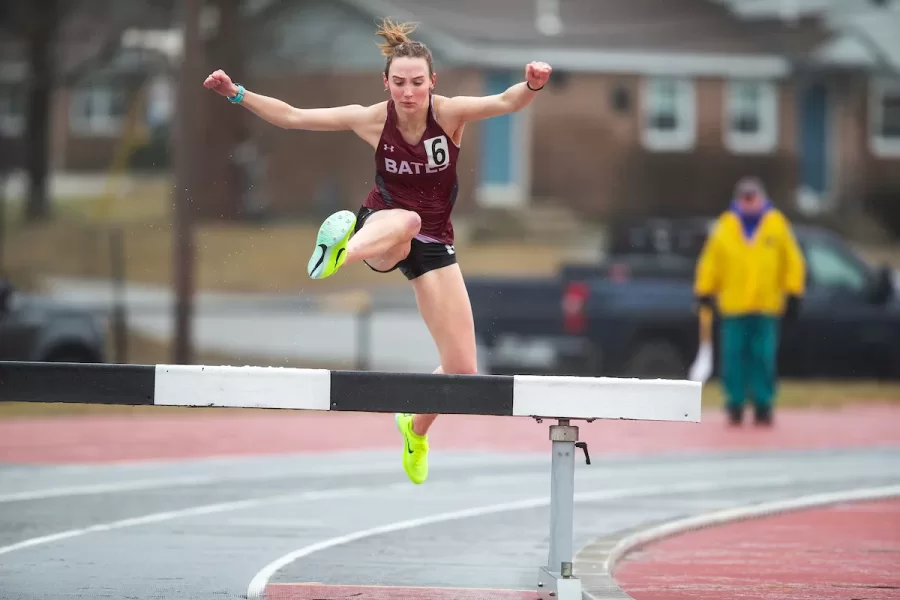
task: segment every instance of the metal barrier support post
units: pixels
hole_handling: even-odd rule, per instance
[[[548,564],[540,568],[538,575],[538,591],[542,600],[582,600],[581,582],[572,572],[573,548],[575,451],[579,447],[584,450],[587,464],[591,464],[586,444],[578,442],[578,427],[570,424],[570,419],[558,419],[558,424],[549,426],[549,437],[552,443],[551,474],[550,541]]]

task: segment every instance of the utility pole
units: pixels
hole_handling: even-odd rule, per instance
[[[200,16],[203,0],[183,0],[183,48],[178,90],[176,162],[176,180],[173,239],[174,243],[173,267],[176,298],[175,305],[175,341],[173,351],[173,364],[190,364],[192,360],[192,321],[194,286],[194,216],[196,212],[192,196],[201,189],[197,182],[199,146],[199,95],[203,90],[202,83],[203,47],[200,35]]]

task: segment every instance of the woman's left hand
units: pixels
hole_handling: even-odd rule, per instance
[[[552,69],[548,63],[535,61],[530,63],[526,66],[526,80],[531,88],[536,89],[543,87],[549,79]]]

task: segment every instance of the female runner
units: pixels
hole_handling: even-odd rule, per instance
[[[414,25],[384,20],[376,33],[385,40],[379,45],[387,61],[382,77],[390,99],[370,106],[355,105],[305,109],[244,89],[220,69],[208,76],[203,85],[280,128],[319,131],[352,131],[375,149],[376,176],[374,185],[357,214],[343,209],[327,218],[320,227],[307,272],[314,279],[327,278],[343,266],[361,261],[377,272],[399,271],[411,282],[421,316],[436,344],[441,363],[434,373],[476,374],[476,345],[472,310],[457,258],[450,215],[458,193],[457,160],[465,123],[516,112],[528,106],[550,78],[551,66],[542,62],[530,62],[525,69],[525,80],[499,94],[481,97],[460,96],[448,97],[433,94],[436,80],[430,51],[423,43],[409,39]],[[403,438],[403,466],[411,482],[424,483],[428,473],[428,430],[438,415],[397,414],[395,419]]]

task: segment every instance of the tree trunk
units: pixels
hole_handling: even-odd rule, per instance
[[[172,361],[176,364],[191,364],[193,359],[192,331],[195,257],[194,226],[197,211],[195,201],[201,180],[196,169],[201,155],[199,95],[202,91],[203,46],[199,31],[202,0],[187,0],[182,4],[184,29],[184,51],[179,75],[175,162],[176,176],[176,191],[174,216],[175,226],[173,234],[174,284],[176,294],[175,311],[175,335]]]
[[[202,197],[199,208],[203,218],[230,220],[241,218],[243,212],[244,196],[247,185],[238,157],[238,146],[248,138],[247,111],[243,107],[232,105],[216,94],[208,92],[203,95],[204,141],[203,164],[200,171],[204,173]],[[206,69],[208,73],[221,68],[240,84],[246,76],[243,42],[244,33],[239,0],[215,0],[219,13],[219,21],[217,34],[207,44]]]
[[[51,215],[48,183],[50,155],[51,107],[54,73],[53,43],[56,38],[59,20],[59,9],[58,0],[30,0],[29,31],[27,43],[31,75],[27,96],[26,145],[25,165],[29,182],[28,199],[25,208],[25,220],[30,221],[44,220]]]

